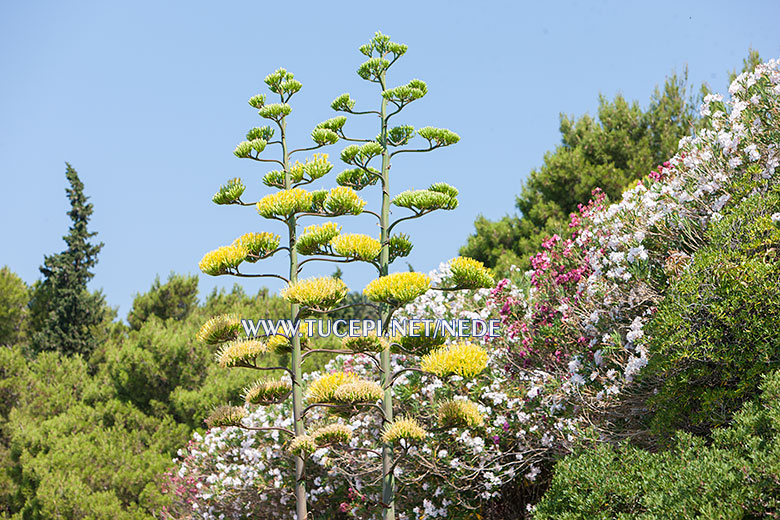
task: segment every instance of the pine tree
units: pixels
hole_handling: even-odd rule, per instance
[[[45,279],[35,284],[30,304],[31,326],[31,347],[33,351],[57,350],[67,354],[88,354],[93,350],[95,343],[94,330],[105,318],[104,296],[99,292],[91,293],[87,288],[87,284],[94,275],[92,271],[97,262],[97,256],[104,244],[89,242],[97,233],[88,231],[88,223],[93,211],[93,205],[87,202],[88,198],[84,193],[84,185],[70,164],[66,163],[66,176],[70,185],[66,192],[71,205],[68,215],[72,222],[69,233],[63,237],[67,245],[66,249],[60,253],[45,257],[40,270]]]

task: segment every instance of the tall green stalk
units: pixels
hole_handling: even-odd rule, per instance
[[[286,116],[292,111],[287,102],[302,87],[288,71],[279,69],[265,79],[271,91],[280,95],[280,103],[266,104],[264,95],[252,96],[249,104],[259,110],[259,115],[274,122],[279,130],[279,140],[271,141],[274,133],[270,126],[252,129],[247,135],[247,140],[239,144],[234,152],[236,156],[264,163],[274,163],[282,168],[267,173],[263,180],[266,185],[279,189],[277,193],[265,196],[254,204],[241,201],[245,188],[240,179],[231,179],[213,198],[214,203],[256,207],[262,217],[284,223],[287,229],[287,246],[279,247],[281,237],[268,233],[248,233],[238,238],[232,245],[222,247],[205,255],[200,265],[202,271],[211,275],[229,275],[250,278],[272,277],[284,280],[288,285],[282,292],[290,304],[290,322],[297,322],[305,312],[326,312],[344,298],[348,290],[342,281],[329,278],[298,281],[303,262],[298,261],[298,215],[331,217],[346,214],[358,214],[363,209],[358,196],[344,198],[344,194],[326,194],[318,199],[299,187],[313,182],[329,172],[332,166],[323,155],[303,163],[290,164],[294,153],[313,150],[338,141],[338,136],[329,129],[317,128],[311,133],[316,146],[294,150],[288,148]],[[291,381],[263,379],[245,390],[246,405],[271,405],[292,397],[293,429],[270,427],[253,428],[241,423],[247,412],[245,408],[228,406],[217,408],[207,422],[210,427],[237,426],[257,431],[280,430],[291,438],[288,447],[295,460],[295,481],[296,513],[298,520],[307,520],[308,514],[305,475],[305,456],[309,454],[312,441],[307,435],[304,417],[302,365],[305,356],[300,334],[284,334],[279,331],[261,338],[239,339],[241,324],[236,316],[224,315],[212,318],[204,325],[198,335],[203,342],[223,345],[217,356],[220,366],[249,368],[261,371],[285,371]],[[253,263],[283,250],[287,250],[289,258],[289,277],[273,274],[250,274],[238,269],[243,262]],[[290,363],[288,367],[263,366],[259,364],[264,354],[290,352]],[[268,158],[260,154],[271,144],[281,146],[281,160]]]
[[[382,160],[381,173],[382,199],[380,217],[380,241],[383,246],[380,255],[380,276],[387,276],[389,272],[389,240],[390,186],[389,182],[390,156],[387,140],[388,121],[387,112],[387,100],[382,98],[380,113],[381,127],[379,137],[379,141],[382,146]],[[383,470],[382,487],[383,516],[384,520],[395,520],[395,480],[393,464],[394,452],[392,444],[382,442],[382,466]],[[393,418],[393,396],[392,371],[389,344],[381,353],[380,363],[381,377],[380,381],[384,391],[382,406],[385,421],[392,422]],[[385,303],[381,307],[380,318],[382,323],[389,323],[392,312]],[[386,71],[380,74],[380,87],[385,90]]]
[[[384,35],[377,32],[373,40],[359,50],[370,59],[358,68],[358,74],[365,80],[379,84],[382,96],[379,111],[357,111],[353,109],[355,102],[345,93],[332,103],[333,109],[351,114],[377,114],[380,120],[379,136],[372,139],[349,139],[339,126],[337,133],[343,140],[366,143],[361,146],[351,145],[342,152],[342,160],[357,167],[365,177],[357,182],[345,172],[345,184],[360,190],[378,180],[381,184],[381,208],[376,215],[379,219],[381,251],[377,263],[380,278],[388,277],[390,264],[396,257],[409,255],[411,244],[406,237],[391,235],[392,229],[401,221],[417,218],[437,209],[454,209],[457,205],[457,190],[443,184],[408,194],[405,201],[391,198],[390,169],[392,155],[404,152],[425,152],[457,142],[459,136],[447,130],[427,127],[416,132],[429,142],[428,149],[400,149],[414,136],[414,129],[407,125],[390,129],[390,119],[411,102],[424,96],[428,89],[422,81],[412,80],[408,85],[387,89],[387,71],[406,51],[406,46],[392,42]],[[384,520],[395,520],[395,451],[392,442],[382,441],[382,515]],[[389,342],[380,355],[380,381],[383,388],[382,411],[385,426],[392,425],[394,418],[393,385],[395,378],[391,364],[391,346]],[[380,317],[385,329],[390,325],[394,313],[404,302],[389,300],[374,300],[380,303]],[[390,222],[390,207],[392,203],[412,210],[415,214]],[[381,169],[377,171],[369,167],[369,162],[381,154]],[[396,109],[388,112],[389,104]]]
[[[299,334],[294,334],[291,339],[292,350],[291,355],[293,419],[294,425],[294,433],[296,437],[305,435],[305,426],[302,415],[303,407],[302,378],[302,359],[301,340]],[[295,455],[295,491],[297,520],[307,520],[307,496],[306,485],[304,476],[305,462],[301,455]],[[299,267],[296,248],[297,232],[297,219],[294,212],[287,219],[289,259],[289,284],[297,283]],[[283,118],[280,124],[280,137],[282,149],[284,173],[284,188],[288,190],[292,188],[292,180],[290,172],[290,158],[287,145],[286,128],[286,118]],[[299,316],[300,306],[294,302],[290,304],[290,314],[294,319]]]

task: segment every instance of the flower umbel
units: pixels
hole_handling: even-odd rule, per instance
[[[231,270],[237,268],[246,258],[248,253],[246,249],[240,246],[234,245],[229,246],[223,246],[206,254],[199,263],[199,268],[203,273],[214,276],[225,274]]]
[[[438,416],[439,425],[443,428],[454,428],[459,427],[476,428],[482,425],[484,421],[482,415],[474,402],[467,400],[451,400],[445,402],[439,407]]]
[[[426,432],[419,424],[416,420],[409,418],[399,418],[386,425],[383,431],[382,438],[383,442],[390,444],[398,443],[400,440],[417,441],[424,439]]]
[[[367,285],[363,292],[366,297],[372,301],[397,305],[402,305],[410,302],[430,289],[431,281],[429,277],[423,273],[411,272],[402,272],[400,273],[394,273],[374,280]]]
[[[422,358],[420,365],[422,370],[443,377],[454,375],[469,378],[477,376],[487,367],[488,357],[487,353],[483,348],[472,343],[464,342],[458,342],[433,351]]]
[[[235,340],[238,336],[241,330],[241,323],[237,315],[229,314],[221,314],[213,317],[206,321],[197,333],[197,339],[204,343],[213,345]]]
[[[348,294],[348,289],[346,285],[342,280],[331,277],[320,277],[297,281],[291,284],[281,292],[281,295],[291,303],[298,304],[314,309],[322,310],[331,308],[341,301]]]

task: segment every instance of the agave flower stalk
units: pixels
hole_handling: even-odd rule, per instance
[[[435,210],[453,210],[458,206],[457,189],[445,183],[437,183],[425,190],[405,191],[391,198],[390,166],[392,157],[402,153],[422,153],[457,143],[460,136],[446,129],[427,127],[416,130],[410,125],[391,126],[391,120],[407,106],[427,94],[427,85],[416,78],[405,85],[389,88],[387,82],[387,71],[407,50],[408,46],[390,41],[389,37],[378,32],[369,43],[360,47],[360,52],[368,58],[357,70],[360,77],[379,86],[381,94],[378,110],[355,111],[355,101],[347,94],[339,95],[330,106],[335,110],[351,115],[371,114],[380,118],[379,134],[373,139],[352,138],[344,134],[345,116],[338,116],[320,124],[322,128],[332,129],[343,141],[361,144],[350,144],[341,152],[341,159],[351,167],[337,176],[338,184],[359,190],[378,183],[381,188],[381,201],[378,213],[365,211],[377,217],[380,230],[379,252],[375,262],[380,277],[368,285],[364,292],[368,299],[380,304],[380,318],[386,331],[396,310],[431,289],[430,279],[419,273],[390,273],[390,264],[396,259],[410,254],[412,245],[407,236],[402,234],[392,235],[393,229],[403,221],[419,218]],[[394,444],[406,435],[408,441],[422,439],[421,428],[411,419],[393,420],[393,384],[398,374],[392,374],[391,348],[403,346],[386,340],[381,346],[379,365],[381,386],[383,391],[381,409],[386,431],[382,438],[382,513],[385,520],[395,520],[395,465]],[[490,287],[494,284],[491,274],[480,264],[470,259],[457,259],[452,263],[454,287],[438,287],[433,289],[450,290]],[[439,356],[439,364],[428,364],[438,368],[449,363],[453,373],[474,372],[456,365],[466,361],[453,354],[445,359]],[[410,210],[411,214],[391,222],[390,215],[391,205]],[[428,143],[422,147],[408,146],[415,134]],[[375,159],[381,160],[378,169],[371,166]]]
[[[279,69],[264,79],[270,90],[279,96],[279,103],[266,103],[266,95],[258,94],[248,101],[260,116],[271,121],[276,127],[266,126],[251,129],[233,153],[238,157],[276,165],[279,169],[268,172],[262,180],[266,185],[279,190],[251,203],[242,200],[246,187],[239,178],[231,179],[214,195],[213,202],[223,205],[254,206],[261,217],[282,223],[286,228],[286,245],[280,246],[282,237],[268,232],[244,234],[228,246],[221,247],[205,255],[198,266],[204,273],[215,276],[226,275],[245,277],[271,277],[283,280],[287,285],[282,294],[290,304],[288,317],[295,322],[305,313],[327,312],[339,303],[349,291],[341,280],[330,278],[299,280],[302,264],[299,260],[298,218],[305,215],[331,217],[349,214],[359,214],[365,204],[351,188],[341,187],[328,191],[308,191],[302,188],[327,174],[333,168],[325,154],[316,154],[304,163],[291,161],[295,153],[315,150],[338,141],[336,133],[326,128],[316,128],[311,135],[315,146],[292,150],[288,148],[287,117],[291,112],[290,98],[301,89],[301,84],[287,70]],[[245,408],[232,406],[217,408],[207,422],[209,426],[237,426],[255,430],[276,429],[290,435],[289,451],[295,456],[295,490],[297,519],[307,519],[307,495],[305,479],[305,457],[317,448],[350,438],[349,433],[341,425],[319,430],[313,437],[307,435],[304,420],[302,365],[304,355],[300,334],[293,334],[289,337],[279,334],[259,339],[238,339],[241,327],[238,317],[228,315],[211,318],[201,329],[197,338],[207,343],[222,346],[217,354],[217,360],[221,367],[240,367],[286,373],[290,380],[260,380],[244,390],[244,398],[247,405],[270,405],[292,398],[293,429],[275,428],[253,428],[241,423],[246,414]],[[287,276],[271,273],[253,274],[241,270],[242,264],[256,262],[282,251],[288,252],[289,270]],[[261,366],[257,363],[263,354],[290,353],[290,363],[288,367]],[[280,158],[271,158],[264,152],[270,144],[281,147]],[[324,238],[336,228],[335,224],[325,225]],[[316,236],[313,251],[318,250]],[[272,139],[278,129],[278,139]]]

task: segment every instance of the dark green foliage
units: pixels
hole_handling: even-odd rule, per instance
[[[521,218],[508,216],[494,223],[479,216],[475,232],[461,250],[461,254],[478,260],[504,273],[512,263],[528,270],[530,256],[538,250],[543,239],[555,233],[565,237],[568,233],[569,214],[577,211],[577,205],[588,201],[594,188],[600,187],[610,199],[616,199],[630,183],[647,175],[652,169],[675,153],[679,139],[689,133],[694,116],[693,106],[688,100],[687,87],[683,78],[671,75],[661,89],[656,88],[648,108],[644,111],[636,102],[628,103],[620,94],[612,101],[600,97],[597,119],[587,115],[577,119],[562,114],[560,127],[562,142],[554,151],[545,154],[543,165],[537,170],[532,170],[515,202]]]
[[[729,428],[715,430],[709,445],[701,438],[685,433],[678,434],[672,449],[658,453],[651,453],[626,445],[616,448],[604,445],[564,459],[555,466],[552,485],[537,507],[534,519],[699,519],[743,519],[776,518],[780,513],[780,373],[776,372],[765,380],[760,401],[745,403]]]
[[[90,375],[87,363],[78,355],[69,357],[57,352],[43,352],[31,361],[25,360],[20,348],[0,349],[0,393],[2,397],[0,435],[0,511],[16,513],[15,517],[35,519],[58,518],[131,519],[148,517],[164,500],[154,484],[155,477],[167,468],[175,451],[188,438],[189,428],[174,423],[171,419],[147,416],[131,405],[113,397],[110,387]]]
[[[139,294],[135,297],[132,308],[127,318],[131,328],[136,330],[140,328],[143,322],[147,321],[152,315],[164,321],[168,319],[181,320],[187,317],[197,305],[198,281],[198,276],[188,276],[171,273],[166,283],[162,285],[158,276],[147,294]]]
[[[118,341],[110,343],[102,355],[101,374],[113,386],[118,397],[133,404],[146,413],[171,415],[179,422],[194,428],[203,427],[202,419],[209,409],[218,403],[230,402],[238,403],[241,389],[252,381],[256,375],[240,371],[231,372],[217,367],[214,361],[215,347],[198,342],[195,335],[203,323],[210,317],[217,314],[233,313],[242,318],[259,319],[281,319],[286,305],[279,297],[268,298],[263,291],[256,297],[248,297],[237,284],[232,291],[214,291],[208,296],[204,305],[193,309],[181,320],[162,320],[153,315]],[[197,283],[197,279],[173,275],[170,279],[186,281],[186,287],[196,293],[197,285],[191,286],[190,281]],[[150,301],[157,297],[154,285],[149,293],[139,296],[136,301]]]
[[[725,211],[723,219],[711,226],[704,238],[708,245],[697,251],[687,268],[674,280],[650,327],[652,357],[647,372],[648,381],[658,381],[657,392],[649,401],[654,414],[653,426],[663,437],[669,429],[681,428],[696,433],[707,433],[712,427],[726,424],[741,404],[755,395],[762,375],[780,367],[780,282],[780,263],[778,255],[780,248],[780,229],[772,223],[770,215],[780,210],[780,189],[770,193],[756,192]],[[736,191],[752,192],[756,185],[751,179],[737,180]]]
[[[6,266],[0,269],[0,345],[12,345],[22,337],[24,320],[26,316],[29,299],[29,292],[27,284]]]
[[[219,403],[241,404],[241,390],[257,378],[255,373],[220,369],[214,362],[214,347],[199,343],[194,337],[201,324],[214,314],[235,313],[242,317],[280,319],[288,306],[280,297],[269,297],[266,289],[251,298],[237,285],[230,291],[213,291],[199,307],[195,299],[198,278],[172,275],[166,284],[155,283],[149,292],[137,296],[133,312],[135,330],[116,323],[102,337],[89,359],[56,351],[38,353],[32,360],[24,356],[23,347],[0,348],[0,517],[41,520],[50,518],[124,520],[148,520],[168,502],[159,489],[158,477],[170,468],[177,449],[185,445],[194,429],[203,429],[205,414]],[[278,364],[284,360],[273,359],[268,364]]]
[[[93,208],[84,194],[84,186],[75,170],[67,163],[66,176],[71,186],[66,190],[72,209],[67,213],[73,223],[64,239],[68,247],[62,253],[44,257],[44,265],[39,269],[45,278],[33,287],[30,309],[31,346],[34,351],[56,350],[70,354],[77,353],[88,354],[96,347],[95,330],[107,317],[102,293],[89,293],[86,285],[93,276],[92,270],[97,262],[97,256],[102,247],[102,243],[93,244],[89,240],[97,234],[88,231],[87,227]]]

